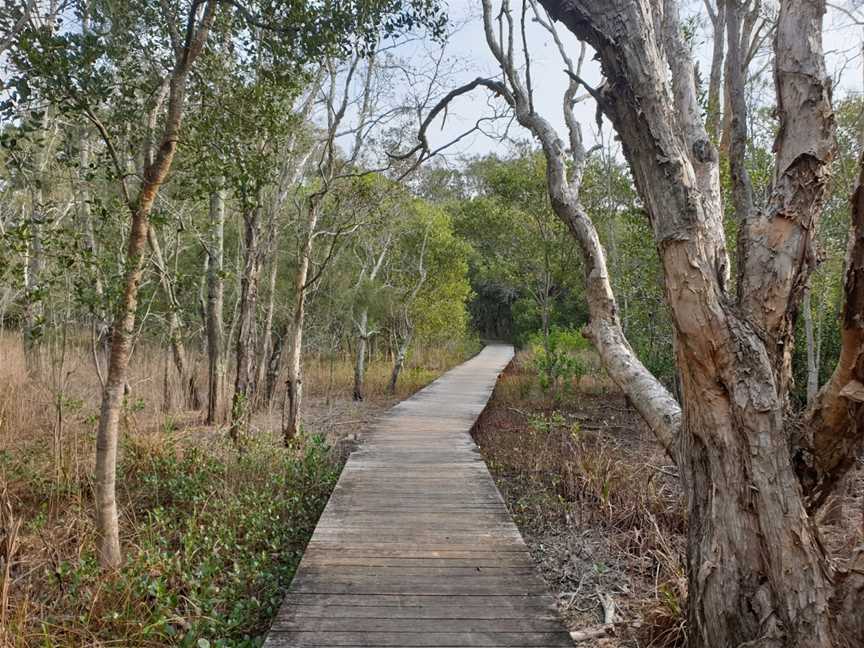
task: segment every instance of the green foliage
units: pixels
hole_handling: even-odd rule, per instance
[[[119,476],[126,492],[135,493],[135,500],[128,503],[127,514],[136,521],[129,542],[134,548],[118,575],[106,580],[93,553],[86,553],[80,561],[60,563],[56,576],[60,586],[55,609],[79,610],[74,622],[45,619],[45,627],[75,634],[79,622],[104,640],[122,638],[126,645],[148,645],[244,647],[260,646],[262,636],[278,607],[340,470],[320,437],[299,439],[288,451],[263,442],[249,444],[240,456],[230,452],[211,453],[169,440],[157,446],[132,443],[127,446]],[[89,618],[88,607],[98,603],[99,620]],[[66,642],[55,635],[54,641]]]
[[[579,331],[571,329],[560,329],[556,327],[551,330],[547,337],[540,333],[536,333],[530,337],[529,346],[532,353],[532,364],[537,374],[542,390],[557,392],[558,385],[562,383],[565,388],[571,385],[574,380],[578,382],[586,372],[586,367],[580,355],[589,348],[589,344]]]
[[[477,159],[469,165],[467,183],[473,190],[472,197],[455,202],[451,206],[457,233],[471,243],[474,252],[470,258],[470,275],[475,298],[472,303],[473,325],[490,338],[504,335],[520,346],[526,344],[530,333],[543,327],[543,321],[570,327],[585,322],[586,308],[581,293],[581,265],[572,237],[552,212],[546,188],[545,159],[538,151],[522,146],[515,149],[509,157],[503,159],[493,155]],[[503,319],[508,330],[502,330]]]

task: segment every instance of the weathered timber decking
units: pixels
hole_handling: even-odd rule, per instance
[[[560,647],[573,645],[558,617],[554,603],[537,571],[469,432],[487,402],[497,378],[512,357],[512,348],[504,345],[492,345],[385,414],[366,437],[363,446],[350,457],[310,541],[286,599],[269,634],[264,648],[307,647]]]

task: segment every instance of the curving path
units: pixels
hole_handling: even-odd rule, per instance
[[[452,370],[381,417],[360,448],[351,455],[306,550],[287,597],[268,635],[264,648],[307,647],[560,647],[573,645],[558,617],[553,601],[537,571],[469,432],[489,399],[498,376],[514,355],[510,345],[489,345],[475,357]]]

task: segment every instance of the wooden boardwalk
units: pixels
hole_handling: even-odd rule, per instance
[[[538,573],[469,432],[487,402],[497,378],[512,356],[512,348],[504,345],[492,345],[385,414],[346,465],[302,559],[288,595],[267,638],[264,648],[305,647],[560,647],[573,645],[558,617],[553,600]]]

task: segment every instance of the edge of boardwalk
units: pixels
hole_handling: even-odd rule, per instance
[[[513,358],[512,346],[493,344],[384,413],[363,437],[361,445],[351,454],[305,551],[286,598],[268,634],[265,648],[433,646],[440,648],[573,646],[569,635],[559,619],[556,607],[469,432],[486,407],[500,375]]]

